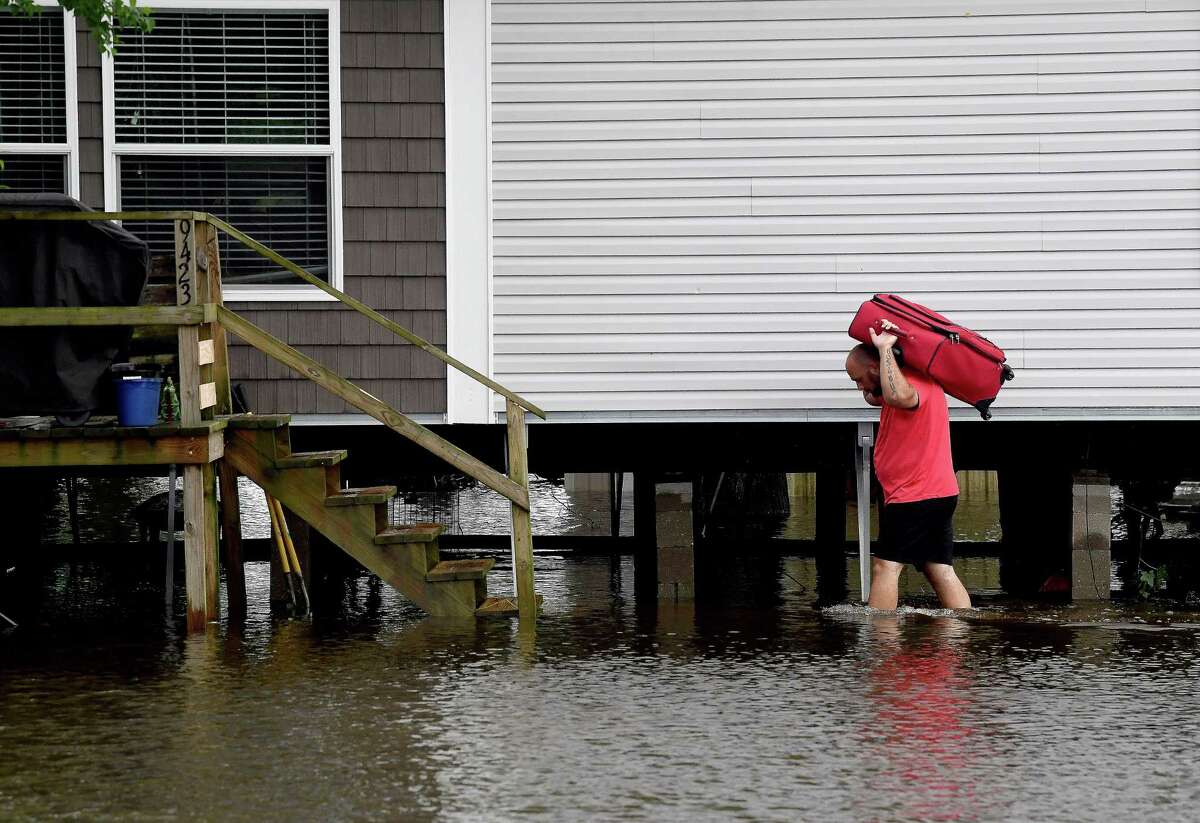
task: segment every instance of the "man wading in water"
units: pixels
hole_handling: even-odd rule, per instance
[[[898,365],[893,348],[898,338],[887,331],[895,326],[884,319],[882,333],[870,330],[873,345],[859,344],[848,355],[845,368],[869,405],[882,407],[874,460],[876,474],[885,494],[880,520],[881,546],[873,558],[868,606],[879,609],[896,609],[898,578],[904,563],[912,563],[925,574],[945,608],[970,608],[970,597],[952,567],[953,539],[952,518],[959,490],[952,462],[947,401],[943,389],[928,377]]]

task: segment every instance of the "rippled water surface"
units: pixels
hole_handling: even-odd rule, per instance
[[[975,560],[963,572],[986,605],[964,616],[918,608],[874,616],[857,606],[815,607],[815,568],[807,559],[751,558],[728,562],[703,607],[635,603],[631,563],[541,556],[537,567],[547,611],[534,637],[507,621],[459,624],[425,620],[386,587],[362,577],[348,586],[342,605],[317,621],[272,619],[265,611],[266,566],[250,563],[251,613],[243,629],[215,625],[209,636],[184,639],[140,569],[81,563],[48,572],[43,608],[54,620],[28,624],[0,639],[3,673],[0,683],[0,818],[7,820],[584,820],[973,820],[1192,819],[1200,791],[1197,762],[1200,615],[1128,606],[1034,608],[1002,603],[987,596],[992,561]]]
[[[818,605],[816,565],[809,559],[755,554],[730,542],[704,559],[698,605],[637,601],[632,560],[540,554],[535,567],[546,610],[534,635],[507,621],[461,623],[429,620],[372,577],[352,579],[316,620],[273,619],[267,611],[268,566],[247,563],[250,612],[244,625],[216,624],[205,637],[181,634],[182,593],[165,606],[161,560],[146,552],[52,563],[0,605],[22,618],[20,628],[0,635],[0,820],[462,820],[1191,820],[1199,806],[1200,615],[1163,605],[1049,606],[1004,600],[995,558],[964,558],[956,565],[980,607],[963,615],[936,611],[922,579],[908,572],[902,611],[872,614],[857,605]],[[608,512],[543,489],[542,519],[562,508],[564,532],[603,530]],[[162,486],[91,487],[80,508],[97,513]],[[975,500],[961,525],[987,537],[989,505]],[[803,536],[807,521],[794,510],[784,530]],[[510,590],[509,568],[500,565],[492,589]],[[850,562],[850,603],[857,602],[857,568]]]

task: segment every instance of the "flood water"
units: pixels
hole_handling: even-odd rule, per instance
[[[1037,605],[1004,599],[994,558],[963,558],[958,568],[980,607],[960,615],[937,611],[914,575],[906,575],[905,609],[873,614],[858,606],[857,569],[850,563],[850,604],[819,606],[813,560],[742,552],[732,543],[710,565],[696,606],[637,602],[632,561],[541,553],[535,568],[546,606],[534,636],[510,621],[431,621],[371,577],[349,582],[340,603],[313,620],[273,618],[266,609],[268,567],[248,563],[249,613],[244,625],[215,624],[207,636],[187,638],[181,633],[181,592],[170,610],[164,606],[161,564],[96,558],[48,564],[34,586],[41,602],[34,617],[0,637],[0,820],[552,820],[1189,820],[1200,802],[1200,771],[1194,751],[1200,736],[1200,615],[1167,604]],[[573,514],[580,529],[595,515],[585,511]],[[503,564],[494,591],[509,586]]]

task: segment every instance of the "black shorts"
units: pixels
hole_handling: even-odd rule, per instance
[[[929,562],[951,565],[953,558],[953,525],[952,518],[957,502],[957,496],[903,503],[886,504],[883,508],[881,522],[880,546],[876,553],[876,557],[900,563],[911,563],[921,570]]]

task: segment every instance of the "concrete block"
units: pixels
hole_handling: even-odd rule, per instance
[[[692,483],[656,483],[655,507],[658,595],[660,599],[679,601],[692,600],[695,596],[695,567],[692,504],[693,500]]]
[[[609,477],[608,473],[591,473],[569,472],[564,474],[564,488],[568,493],[580,492],[589,493],[596,492],[608,492]]]
[[[1108,551],[1093,551],[1074,549],[1071,554],[1071,600],[1103,600],[1110,598],[1110,578],[1111,556]]]
[[[1071,592],[1072,600],[1087,600],[1108,599],[1110,595],[1111,539],[1111,510],[1110,483],[1107,477],[1093,473],[1081,473],[1074,478],[1072,492]]]

